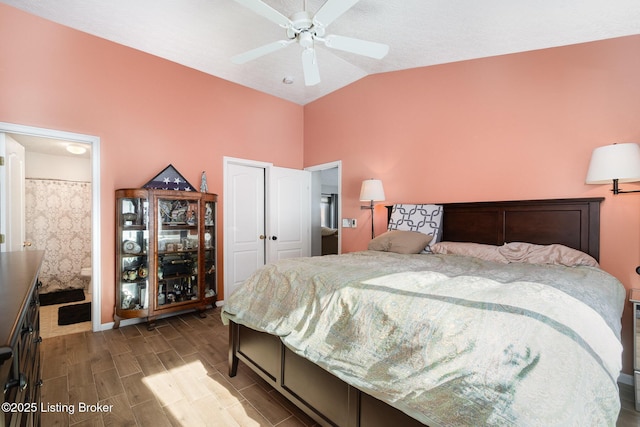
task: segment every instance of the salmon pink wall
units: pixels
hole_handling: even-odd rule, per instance
[[[620,280],[628,288],[640,285],[640,281],[634,270],[640,263],[640,194],[611,196],[608,186],[591,186],[584,183],[591,152],[595,147],[616,142],[640,142],[640,54],[640,36],[604,41],[370,76],[304,107],[305,166],[342,159],[343,217],[357,218],[359,227],[343,230],[342,250],[346,252],[365,249],[370,236],[369,212],[360,210],[359,192],[362,179],[377,178],[383,181],[388,204],[396,202],[450,202],[585,197],[607,197],[602,205],[601,266]],[[630,306],[627,302],[623,318],[624,372],[632,372],[631,356],[632,330]],[[386,212],[381,203],[375,211],[377,234],[385,230]],[[625,184],[622,188],[637,189],[633,184]]]
[[[301,168],[303,160],[303,110],[301,106],[272,97],[144,53],[61,26],[0,4],[0,121],[98,136],[101,140],[101,179],[102,323],[113,322],[114,286],[114,189],[140,187],[169,164],[173,164],[193,185],[199,186],[201,171],[207,172],[209,190],[222,196],[223,156],[260,160],[284,167]],[[219,245],[222,249],[223,197],[219,197]],[[222,270],[222,250],[219,250],[219,270]]]

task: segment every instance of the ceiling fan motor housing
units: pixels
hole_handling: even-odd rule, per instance
[[[287,27],[287,36],[289,39],[293,39],[297,37],[299,42],[305,49],[313,46],[313,37],[322,37],[325,31],[323,27],[314,25],[313,16],[307,11],[300,11],[290,16],[291,25]]]

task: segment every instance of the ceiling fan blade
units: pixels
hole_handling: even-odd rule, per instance
[[[311,48],[303,49],[302,56],[303,72],[306,86],[312,86],[320,83],[320,77],[318,65],[316,58],[315,50]]]
[[[313,23],[317,26],[326,27],[345,12],[356,4],[360,0],[327,0],[325,4],[318,10],[313,19]]]
[[[322,39],[318,39],[324,42],[327,47],[345,51],[377,59],[382,59],[389,52],[389,46],[384,44],[368,41],[343,36],[335,35],[330,35]]]
[[[292,25],[290,20],[279,12],[263,2],[259,0],[234,0],[238,3],[252,10],[256,13],[270,20],[275,23],[284,27],[288,27]]]
[[[231,61],[236,64],[243,64],[250,61],[258,58],[267,54],[274,52],[283,48],[295,41],[295,39],[291,40],[281,40],[264,45],[259,47],[237,55],[231,58]]]

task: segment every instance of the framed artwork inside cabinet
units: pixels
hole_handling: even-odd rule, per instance
[[[187,191],[143,189],[116,190],[117,242],[117,275],[115,319],[114,327],[119,327],[120,319],[146,317],[151,329],[157,317],[192,309],[198,310],[203,315],[204,310],[215,303],[217,292],[216,207],[218,198],[215,194]]]

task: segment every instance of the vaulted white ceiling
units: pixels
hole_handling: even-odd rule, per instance
[[[319,44],[316,50],[322,82],[314,86],[305,86],[302,72],[301,47],[296,44],[242,65],[231,62],[233,56],[265,44],[287,38],[284,29],[232,0],[0,0],[4,3],[36,15],[99,37],[149,53],[230,81],[303,105],[371,74],[586,42],[640,33],[640,0],[361,0],[328,27],[327,34],[335,34],[383,43],[391,47],[386,57],[379,60],[331,49]],[[287,17],[305,8],[313,14],[324,4],[325,0],[263,0],[267,4]],[[283,84],[285,76],[294,80],[292,84]]]

